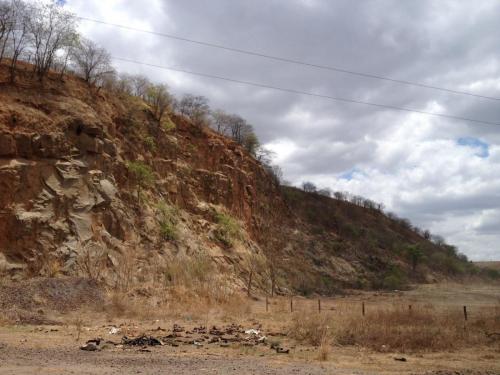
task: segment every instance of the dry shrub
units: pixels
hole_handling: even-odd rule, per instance
[[[133,246],[128,246],[123,248],[120,256],[117,263],[114,268],[115,278],[115,289],[126,292],[130,289],[133,283],[134,275],[137,270],[137,260],[135,252]]]
[[[452,312],[438,309],[415,308],[411,311],[396,307],[369,311],[365,317],[356,314],[343,314],[323,312],[317,313],[298,312],[293,314],[289,327],[289,336],[299,342],[320,347],[319,357],[324,358],[328,356],[329,344],[333,342],[339,345],[357,345],[380,351],[419,352],[429,352],[485,345],[491,345],[492,341],[485,333],[500,332],[500,314],[494,309],[482,308],[469,315],[469,320],[466,325],[461,311],[457,309]]]
[[[108,258],[108,252],[97,243],[91,241],[84,244],[78,242],[78,246],[77,250],[78,256],[76,260],[77,269],[83,276],[91,280],[100,281],[104,277]]]
[[[145,282],[125,289],[119,288],[110,291],[108,301],[105,308],[108,319],[112,319],[122,317],[144,319],[173,317],[178,318],[200,319],[206,317],[208,313],[218,312],[225,316],[237,317],[247,313],[250,305],[248,301],[236,290],[233,282],[220,273],[212,259],[208,256],[203,254],[196,254],[189,256],[180,254],[169,258],[162,267],[163,275],[163,280],[160,284],[154,277],[150,282]],[[154,268],[160,266],[159,264],[155,264]]]
[[[63,267],[61,260],[57,258],[46,249],[42,249],[41,251],[34,253],[32,258],[28,264],[28,276],[32,276],[36,277],[40,276],[47,277],[56,277],[60,275]]]
[[[320,345],[318,350],[318,354],[317,359],[320,361],[328,361],[331,351],[331,345],[329,341],[325,339]]]
[[[240,316],[249,310],[249,303],[242,295],[237,292],[234,282],[226,274],[219,272],[216,265],[209,256],[202,254],[194,254],[196,255],[186,256],[182,255],[171,258],[168,262],[165,272],[165,282],[168,292],[168,307],[170,311],[185,314],[193,314],[198,315],[203,314],[209,309],[214,309],[219,311],[228,316]]]
[[[292,338],[300,342],[316,346],[320,346],[328,343],[331,332],[332,318],[331,314],[309,313],[303,311],[293,313],[288,335]]]
[[[459,311],[453,313],[423,309],[415,309],[411,311],[395,308],[397,309],[383,309],[370,312],[366,317],[344,316],[334,321],[334,338],[337,343],[343,345],[360,345],[380,351],[398,351],[402,352],[423,351],[435,351],[452,349],[474,345],[486,344],[484,330],[485,325],[492,329],[499,326],[494,315],[483,312],[480,320],[470,321],[465,327],[463,317]],[[477,326],[478,322],[482,322],[482,329]]]

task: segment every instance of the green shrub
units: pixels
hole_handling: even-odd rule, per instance
[[[161,125],[166,132],[169,132],[175,129],[176,127],[176,126],[172,121],[168,115],[161,120]]]
[[[146,136],[143,141],[147,149],[153,152],[156,150],[156,144],[153,137],[150,136]]]
[[[457,258],[456,255],[446,252],[437,251],[431,255],[429,264],[435,269],[442,272],[452,275],[459,275],[464,274],[467,270],[466,265]]]
[[[215,238],[225,246],[228,247],[232,247],[237,239],[241,239],[241,230],[240,226],[236,220],[228,214],[221,212],[216,212],[215,216],[217,224],[217,228],[215,229],[214,234]]]
[[[487,277],[488,277],[492,279],[496,280],[500,279],[500,271],[493,269],[489,268],[485,270]]]
[[[159,203],[157,207],[159,211],[160,215],[159,219],[160,227],[160,233],[163,239],[169,241],[173,241],[178,239],[178,233],[177,229],[178,219],[178,212],[176,208],[169,205],[163,201]]]
[[[152,185],[155,179],[154,174],[150,167],[142,162],[138,161],[130,162],[130,161],[126,164],[129,172],[132,176],[133,180],[137,187],[137,199],[140,200],[141,190]]]
[[[175,224],[174,224],[169,221],[161,221],[160,224],[160,233],[162,237],[166,240],[171,241],[173,241],[177,239],[177,232]]]
[[[392,290],[402,289],[406,287],[407,283],[407,279],[404,273],[396,266],[392,266],[384,275],[381,286],[383,289]]]
[[[407,246],[406,250],[406,254],[410,263],[411,263],[412,269],[415,272],[418,265],[421,261],[424,255],[418,244],[415,244]]]

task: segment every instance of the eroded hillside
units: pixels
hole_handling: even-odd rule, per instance
[[[3,83],[0,89],[0,263],[4,273],[17,278],[38,275],[81,274],[117,285],[163,278],[169,265],[178,257],[206,257],[216,264],[218,277],[233,281],[235,286],[244,288],[250,278],[255,288],[282,291],[333,293],[344,287],[389,287],[400,285],[403,280],[423,281],[463,272],[468,263],[459,259],[447,249],[435,245],[377,211],[366,209],[325,197],[279,186],[266,169],[239,145],[204,126],[198,126],[183,116],[171,113],[159,123],[147,105],[139,98],[90,88],[77,77],[49,76],[42,84],[32,79],[26,64],[18,72],[16,84]],[[413,243],[421,243],[424,255],[416,268],[404,250]],[[2,66],[1,81],[7,82],[7,68]]]

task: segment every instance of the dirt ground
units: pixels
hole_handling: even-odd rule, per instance
[[[165,328],[165,333],[176,322],[187,327],[194,327],[202,322],[185,318],[181,320],[128,320],[86,316],[85,323],[80,326],[69,319],[66,324],[50,326],[16,325],[7,325],[0,327],[0,374],[202,374],[272,374],[393,375],[397,374],[432,375],[500,375],[500,347],[496,345],[441,352],[409,353],[382,352],[355,346],[331,346],[327,360],[319,361],[319,348],[300,345],[284,339],[283,345],[291,351],[287,354],[278,353],[265,345],[248,347],[238,343],[233,343],[227,347],[216,345],[196,345],[132,347],[115,345],[91,352],[78,349],[88,340],[98,337],[117,342],[125,335],[132,337],[142,333],[157,332],[158,327]],[[485,306],[500,306],[500,291],[497,286],[428,285],[409,292],[391,293],[364,293],[322,301],[322,309],[329,309],[357,306],[363,300],[367,309],[390,304],[439,304],[453,309],[468,305],[471,314]],[[272,324],[266,320],[264,299],[255,301],[251,315],[237,322],[246,328]],[[293,309],[313,309],[317,304],[317,299],[295,299]],[[110,334],[111,326],[120,327],[120,333]],[[277,309],[279,304],[273,301],[268,309]],[[279,319],[273,318],[273,325],[279,327]],[[286,311],[279,313],[285,318]],[[286,305],[281,301],[281,308]],[[353,314],[361,312],[352,310]]]

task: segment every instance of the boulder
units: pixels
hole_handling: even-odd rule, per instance
[[[117,154],[117,148],[115,144],[115,143],[108,139],[104,139],[103,144],[103,151],[107,154],[111,156],[116,156]]]
[[[105,202],[110,203],[115,197],[117,193],[117,189],[113,184],[112,182],[107,179],[103,179],[101,180],[100,180],[97,186],[98,191],[105,201]]]
[[[21,133],[15,135],[15,139],[17,147],[17,154],[21,157],[25,158],[29,158],[33,155],[32,142],[31,135],[27,134],[23,134]]]
[[[47,158],[53,158],[57,156],[59,152],[57,138],[56,134],[44,134],[40,135],[36,134],[32,139],[33,148],[35,155],[40,157]]]
[[[16,144],[14,138],[11,134],[7,133],[0,133],[0,156],[5,156],[10,157],[15,156],[16,152]]]
[[[97,154],[102,154],[103,150],[104,142],[101,140],[97,138],[92,137],[84,133],[83,133],[79,136],[78,141],[78,146],[81,152],[85,152]]]
[[[94,123],[86,123],[83,119],[79,118],[71,118],[67,124],[67,129],[72,132],[76,133],[76,135],[86,134],[92,137],[102,137],[103,133],[102,127]]]

